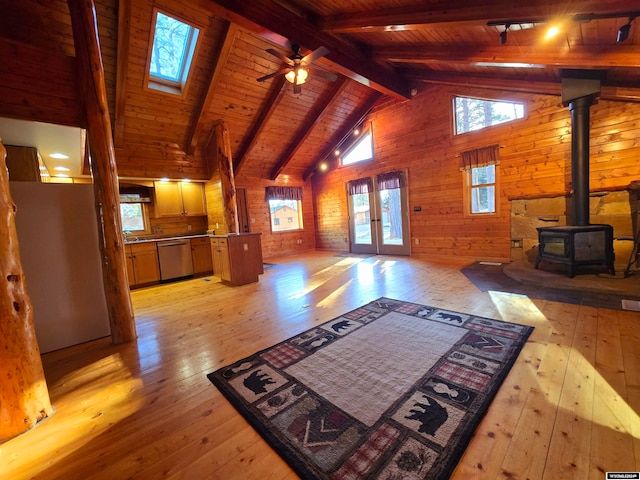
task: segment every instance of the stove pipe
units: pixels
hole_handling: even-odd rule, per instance
[[[579,226],[585,226],[590,224],[589,211],[589,168],[590,148],[589,144],[590,130],[590,108],[595,98],[592,94],[572,100],[569,104],[569,109],[571,113],[572,132],[571,149],[571,168],[573,192],[572,197],[572,225]]]
[[[561,74],[562,78],[562,96],[563,104],[569,107],[571,114],[572,135],[571,146],[572,204],[571,226],[586,226],[590,224],[589,211],[589,161],[590,153],[589,149],[590,131],[590,108],[595,102],[600,93],[602,71],[579,71],[563,70]]]

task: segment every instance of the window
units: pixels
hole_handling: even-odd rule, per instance
[[[369,160],[373,158],[373,140],[371,127],[362,136],[362,137],[353,144],[344,154],[341,159],[341,164],[344,166],[353,164],[359,162]]]
[[[474,167],[466,171],[468,199],[467,204],[467,212],[473,214],[489,214],[496,213],[496,202],[495,198],[496,186],[496,165],[488,165],[480,167]]]
[[[156,10],[154,32],[149,67],[149,87],[171,93],[182,94],[184,90],[195,49],[199,32],[197,28]]]
[[[145,233],[148,231],[146,209],[142,203],[121,203],[120,207],[123,231],[131,233]]]
[[[524,106],[522,103],[499,101],[494,101],[463,97],[455,97],[454,102],[455,134],[460,134],[519,119],[524,117]]]
[[[273,232],[278,232],[296,230],[300,230],[303,228],[302,205],[302,187],[280,187],[274,186],[266,188],[266,195],[269,206],[271,221],[271,228]]]
[[[272,223],[272,231],[277,231],[298,230],[302,228],[301,203],[299,200],[269,200],[269,204]],[[281,220],[286,219],[286,223]]]

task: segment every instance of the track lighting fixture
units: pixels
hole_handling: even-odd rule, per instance
[[[506,44],[507,40],[507,32],[509,29],[511,25],[509,23],[505,24],[505,30],[499,34],[499,41],[500,45],[502,45]]]
[[[625,41],[628,39],[631,27],[631,23],[635,18],[635,16],[633,16],[628,18],[628,23],[620,27],[618,31],[617,39],[617,43],[620,43]]]
[[[617,43],[625,42],[629,38],[631,27],[631,23],[638,17],[640,17],[640,11],[628,11],[626,12],[599,14],[593,14],[589,13],[583,14],[578,14],[566,19],[577,23],[588,22],[594,20],[621,18],[628,17],[628,22],[619,28],[617,36]],[[509,31],[513,32],[533,28],[537,25],[549,23],[554,20],[552,17],[539,17],[491,21],[487,22],[487,26],[499,28],[504,26],[504,30],[499,32],[499,42],[502,46],[507,43],[507,36]]]

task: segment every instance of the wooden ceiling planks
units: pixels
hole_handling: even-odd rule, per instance
[[[550,0],[520,4],[507,0],[489,0],[481,5],[475,2],[434,0],[420,6],[413,0],[324,0],[256,0],[251,2],[168,0],[129,2],[122,0],[95,0],[107,89],[120,168],[131,174],[157,176],[166,171],[182,175],[203,175],[200,146],[207,143],[214,122],[223,119],[229,130],[232,149],[244,175],[269,179],[278,168],[282,174],[308,178],[344,132],[352,128],[353,116],[366,106],[374,91],[385,92],[377,101],[389,103],[391,98],[410,98],[409,86],[425,90],[438,83],[464,88],[478,87],[509,92],[532,92],[558,96],[560,89],[560,68],[606,69],[601,97],[636,102],[640,97],[639,20],[633,22],[628,41],[616,44],[617,29],[628,19],[612,18],[570,23],[560,39],[545,45],[538,43],[544,27],[508,32],[507,45],[498,45],[498,36],[503,27],[488,27],[485,22],[509,16],[547,16],[562,9],[575,13],[615,13],[629,10],[628,0],[570,2]],[[1,115],[80,126],[85,122],[77,103],[74,51],[66,0],[12,2],[0,0],[3,13],[0,23],[0,59],[12,63],[0,86]],[[152,14],[155,6],[202,26],[201,41],[186,96],[171,96],[145,88]],[[271,47],[284,55],[290,55],[289,38],[303,45],[303,53],[325,43],[331,52],[320,64],[349,80],[340,95],[323,109],[320,103],[335,84],[313,76],[296,96],[287,82],[277,93],[279,78],[260,83],[255,79],[282,68],[281,61],[264,50]],[[544,68],[506,68],[482,64],[497,62],[540,63]],[[308,132],[287,160],[287,147],[291,150],[306,124]],[[324,113],[314,123],[306,123],[320,109]],[[397,30],[385,29],[389,24],[408,26]],[[237,30],[232,37],[226,33],[231,27]]]

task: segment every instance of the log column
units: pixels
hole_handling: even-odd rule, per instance
[[[234,175],[233,170],[233,163],[231,150],[229,133],[223,121],[219,121],[215,126],[215,132],[216,148],[221,187],[224,209],[224,218],[228,233],[239,233],[239,225],[237,211],[237,200]]]
[[[97,19],[93,0],[67,0],[70,10],[82,99],[85,110],[90,151],[90,163],[93,180],[97,214],[104,287],[110,322],[112,341],[117,344],[136,340],[135,320],[128,287],[120,210],[119,189],[112,132],[108,108],[97,26]]]
[[[43,370],[34,327],[32,305],[27,292],[25,278],[20,259],[17,233],[15,225],[16,207],[10,196],[8,174],[5,161],[6,150],[0,139],[0,331],[0,441],[7,439],[24,432],[31,428],[39,421],[51,415],[52,409]]]

